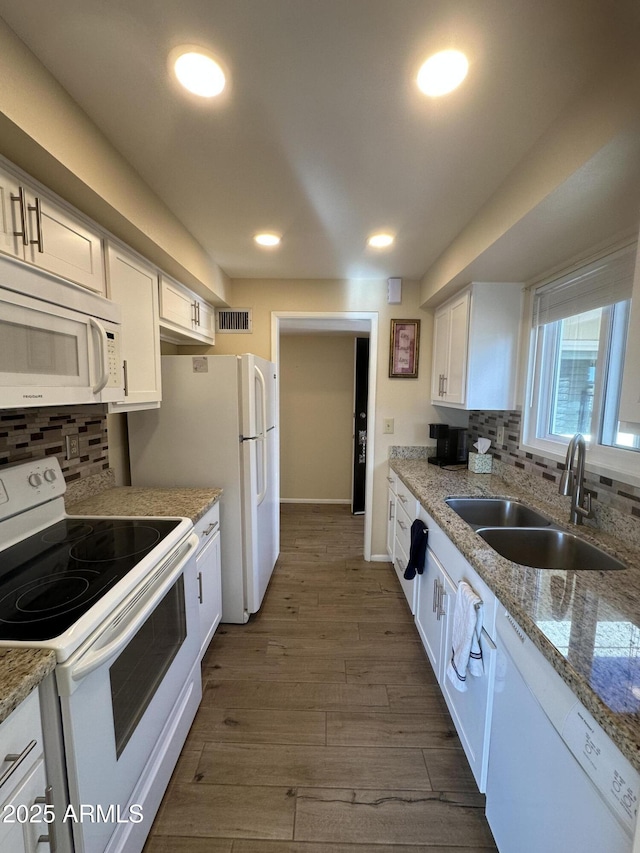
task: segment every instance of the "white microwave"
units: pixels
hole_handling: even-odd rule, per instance
[[[0,409],[42,406],[116,402],[124,400],[124,379],[120,343],[120,306],[87,290],[50,274],[36,271],[22,262],[0,256]]]

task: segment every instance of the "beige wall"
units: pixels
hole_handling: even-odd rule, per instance
[[[296,335],[282,335],[280,343],[280,486],[282,499],[337,501],[349,501],[351,494],[351,471],[353,438],[354,337],[350,335]]]
[[[432,314],[420,308],[420,282],[403,280],[401,305],[387,305],[387,280],[237,280],[232,280],[233,307],[253,308],[253,334],[218,334],[214,348],[190,347],[180,348],[185,352],[220,354],[250,352],[271,358],[271,313],[280,311],[319,312],[361,311],[378,313],[379,328],[375,423],[369,425],[369,433],[374,439],[373,527],[372,555],[384,555],[386,551],[386,478],[389,447],[393,445],[424,445],[433,443],[428,439],[428,426],[430,422],[466,423],[467,414],[435,409],[429,404],[432,337]],[[392,319],[421,318],[421,334],[419,374],[418,379],[389,379],[388,374],[390,323]],[[381,432],[384,418],[395,418],[395,433],[387,436]]]
[[[218,303],[228,298],[228,278],[195,239],[107,140],[63,88],[0,18],[0,153],[168,272],[195,289],[204,297]]]

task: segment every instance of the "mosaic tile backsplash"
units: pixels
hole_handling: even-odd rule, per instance
[[[557,486],[563,464],[520,449],[521,424],[521,413],[517,411],[477,411],[470,414],[469,425],[469,447],[481,436],[492,439],[491,451],[495,459],[521,472],[536,476],[547,482],[551,486]],[[640,488],[611,478],[587,472],[585,479],[585,486],[592,496],[592,501],[598,501],[596,509],[599,514],[610,508],[640,521]],[[500,425],[505,426],[505,444],[498,446],[496,440],[497,430]]]
[[[0,466],[53,456],[59,459],[65,481],[69,484],[105,471],[109,468],[108,451],[107,422],[105,407],[101,405],[85,405],[74,407],[38,408],[0,411]],[[67,460],[65,443],[67,435],[79,434],[79,457]]]

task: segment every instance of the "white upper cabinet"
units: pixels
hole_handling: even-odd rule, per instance
[[[109,242],[107,254],[107,269],[108,297],[121,305],[122,313],[121,341],[125,389],[125,398],[122,403],[109,403],[109,412],[133,411],[159,407],[161,398],[160,351],[158,293],[158,279],[157,270],[138,256],[115,244]]]
[[[636,433],[640,431],[640,242],[636,259],[630,318],[627,340],[619,416],[620,420],[631,425],[632,430]]]
[[[520,327],[522,294],[520,285],[516,283],[492,283],[476,282],[436,309],[434,319],[431,402],[437,405],[466,409],[488,409],[493,410],[512,409],[515,405],[519,331]]]
[[[87,221],[74,214],[50,195],[14,174],[10,170],[0,167],[0,250],[101,294],[105,294],[105,280],[102,236],[98,230],[91,227]]]
[[[174,281],[165,275],[160,276],[160,323],[162,339],[177,343],[199,342],[213,344],[215,336],[214,316],[214,308],[207,303],[186,287]]]

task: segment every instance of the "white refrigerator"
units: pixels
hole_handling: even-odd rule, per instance
[[[273,363],[252,354],[210,356],[162,356],[162,401],[160,409],[128,413],[128,426],[132,485],[155,487],[218,487],[223,489],[221,500],[222,622],[242,623],[259,610],[279,552],[279,497],[278,436],[275,395],[276,369]]]

